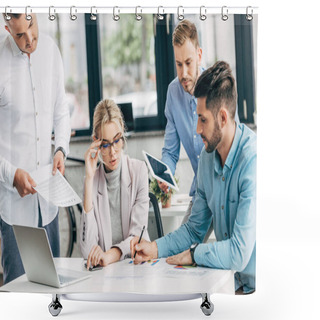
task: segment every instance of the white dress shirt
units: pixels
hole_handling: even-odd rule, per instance
[[[38,204],[40,205],[43,225],[47,225],[55,218],[58,208],[48,203],[38,194],[30,195],[21,198],[13,184],[16,168],[21,168],[29,173],[41,167],[52,163],[52,131],[54,131],[55,139],[55,149],[62,146],[68,154],[70,135],[70,117],[65,95],[63,66],[60,53],[52,38],[40,33],[37,48],[29,57],[18,48],[10,34],[0,42],[0,68],[1,72],[0,83],[0,216],[7,224],[19,224],[31,226],[38,226]]]

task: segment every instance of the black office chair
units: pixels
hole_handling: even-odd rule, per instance
[[[163,236],[163,228],[162,223],[158,201],[155,195],[151,192],[149,192],[149,200],[150,198],[149,205],[149,210],[148,227],[148,231],[151,242]]]

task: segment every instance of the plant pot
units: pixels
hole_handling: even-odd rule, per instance
[[[171,194],[170,194],[168,199],[167,200],[165,204],[164,205],[164,200],[162,196],[161,198],[161,202],[162,208],[167,208],[171,207]]]

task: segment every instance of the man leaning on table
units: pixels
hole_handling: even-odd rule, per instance
[[[198,116],[197,131],[202,137],[205,147],[200,156],[197,179],[197,189],[191,215],[188,222],[175,231],[153,242],[142,241],[139,245],[137,236],[131,242],[132,255],[137,251],[135,263],[159,257],[170,257],[166,260],[169,264],[196,265],[222,269],[230,269],[235,271],[235,293],[250,293],[255,291],[256,230],[256,134],[243,124],[236,124],[235,117],[237,97],[236,84],[229,65],[225,62],[220,61],[202,73],[195,87],[195,97],[197,97],[197,112]],[[217,241],[213,243],[201,243],[212,221]]]
[[[63,174],[65,169],[64,160],[68,150],[70,135],[69,112],[65,96],[63,66],[59,50],[51,38],[39,32],[36,14],[31,14],[31,20],[27,20],[25,14],[9,14],[12,20],[6,22],[5,28],[10,34],[0,42],[0,138],[0,225],[2,254],[1,261],[4,271],[4,284],[25,273],[23,267],[13,232],[12,224],[44,227],[47,231],[52,251],[54,256],[59,256],[60,252],[59,241],[58,208],[50,204],[38,195],[33,188],[36,185],[29,173],[53,162],[53,174],[58,170]],[[52,130],[55,134],[55,152],[52,160],[51,149]]]
[[[197,117],[196,110],[197,100],[194,94],[195,85],[200,75],[205,69],[201,66],[202,56],[202,49],[199,42],[198,32],[195,24],[185,18],[177,24],[172,36],[172,42],[177,73],[177,77],[169,84],[165,109],[165,114],[167,121],[165,132],[164,146],[162,149],[162,161],[168,165],[174,175],[176,167],[179,160],[180,146],[182,144],[188,156],[190,163],[195,174],[191,186],[189,194],[192,198],[181,224],[184,224],[190,216],[195,197],[198,165],[201,151],[204,145],[200,135],[196,132]],[[166,193],[170,190],[165,182],[158,182],[162,191]],[[211,225],[204,239],[204,243],[208,239],[213,229]],[[237,111],[235,119],[239,122]]]

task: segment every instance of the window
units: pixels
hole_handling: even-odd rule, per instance
[[[49,34],[57,44],[61,52],[64,66],[66,91],[70,110],[72,128],[76,130],[76,135],[90,135],[94,108],[99,101],[104,98],[112,98],[118,103],[132,103],[135,131],[140,131],[164,129],[166,122],[164,111],[168,84],[175,78],[175,66],[172,42],[172,33],[178,21],[176,15],[165,15],[165,20],[159,21],[155,15],[145,14],[141,21],[137,21],[134,14],[123,14],[119,21],[114,21],[109,14],[98,15],[97,21],[91,21],[89,14],[77,14],[77,21],[71,21],[68,14],[58,14],[55,21],[48,21],[48,14],[38,14],[39,28],[41,32]],[[222,21],[220,15],[208,15],[206,21],[201,21],[198,14],[184,16],[196,24],[198,30],[200,45],[203,50],[202,65],[205,69],[211,66],[218,60],[224,60],[229,63],[237,80],[238,86],[238,111],[241,122],[254,123],[255,103],[256,30],[257,22],[256,15],[251,22],[245,22],[245,15],[229,15],[228,21]],[[8,33],[1,25],[0,38]]]
[[[64,67],[65,87],[70,114],[71,122],[71,128],[74,130],[79,130],[89,129],[90,125],[88,95],[88,81],[87,68],[86,49],[85,24],[84,15],[79,14],[76,21],[71,21],[69,15],[63,14],[57,14],[57,19],[51,22],[46,14],[39,14],[37,15],[40,32],[50,35],[56,43],[60,51],[62,58]]]
[[[134,118],[150,116],[156,116],[158,112],[157,103],[156,80],[153,20],[153,15],[144,15],[142,21],[136,21],[135,15],[129,14],[127,15],[122,15],[120,21],[114,21],[110,15],[99,16],[100,40],[103,93],[103,98],[112,98],[118,103],[132,103],[133,113]]]

